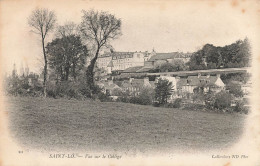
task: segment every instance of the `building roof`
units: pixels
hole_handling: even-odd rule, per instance
[[[112,60],[111,60],[107,66],[108,67],[114,67]]]
[[[134,66],[136,67],[131,67],[124,70],[122,73],[133,73],[142,68],[144,67],[142,66]]]
[[[191,53],[174,52],[173,52],[169,53],[156,53],[156,55],[152,56],[149,60],[149,61],[164,60],[178,58],[186,58],[191,56]]]
[[[110,82],[101,81],[97,83],[98,86],[103,87],[106,89],[111,90],[118,88],[120,89],[120,87],[114,83]]]
[[[147,86],[152,86],[149,80],[147,83],[144,79],[134,79],[130,81],[129,80],[125,80],[123,81],[121,86],[124,88],[134,87],[135,88],[141,88]]]
[[[152,69],[154,68],[152,67],[147,67],[145,66],[141,68],[136,71],[137,72],[147,72],[151,70]]]
[[[204,85],[208,86],[215,85],[220,86],[222,85],[217,83],[218,77],[216,76],[208,76],[210,77],[204,76],[199,76],[201,77],[195,76],[188,76],[188,78],[184,79],[182,78],[178,80],[180,81],[177,81],[177,87],[179,88],[183,86],[200,86]]]

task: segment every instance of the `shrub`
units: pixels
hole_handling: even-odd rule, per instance
[[[51,82],[47,82],[47,95],[50,97],[57,98],[62,97],[73,98],[77,99],[90,98],[91,96],[91,92],[87,85],[86,84],[79,82],[66,81],[62,81],[62,82],[55,83]]]
[[[150,105],[152,104],[154,99],[154,96],[155,92],[154,94],[154,89],[146,87],[146,88],[141,89],[140,94],[138,96],[139,100],[139,104],[144,105]]]
[[[248,114],[249,110],[248,107],[246,107],[244,102],[242,101],[238,101],[233,109],[234,112],[238,112]]]
[[[129,103],[130,101],[128,96],[121,96],[117,98],[116,101],[119,102]]]
[[[112,98],[105,94],[101,92],[97,94],[97,98],[102,102],[111,102],[112,100]]]
[[[180,108],[181,107],[182,99],[180,98],[178,98],[174,100],[173,104],[173,108]]]
[[[222,111],[229,110],[231,105],[232,95],[225,91],[221,91],[215,94],[207,94],[205,98],[205,101],[207,108],[211,109],[215,109],[222,110]]]
[[[155,107],[160,107],[161,104],[158,102],[156,101],[151,104]]]
[[[141,104],[140,100],[139,102],[139,97],[135,96],[131,96],[133,97],[130,97],[129,102],[135,104]]]
[[[230,94],[229,93],[225,91],[222,91],[220,92],[215,95],[214,108],[219,109],[225,109],[230,107],[231,105],[231,99],[232,99]]]
[[[236,97],[243,97],[244,93],[243,95],[243,92],[241,88],[241,87],[242,86],[237,83],[230,82],[230,84],[229,82],[226,89],[229,90],[229,93],[232,94]]]
[[[163,105],[163,107],[170,108],[180,108],[181,107],[182,99],[178,98],[176,99],[175,99],[173,103],[167,103]]]

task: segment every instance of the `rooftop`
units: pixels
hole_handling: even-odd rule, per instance
[[[188,76],[188,78],[182,78],[178,81],[177,82],[177,87],[185,86],[186,85],[193,86],[208,85],[215,85],[216,82],[218,78],[217,76],[199,76],[201,77],[195,76]]]
[[[134,66],[136,67],[131,67],[124,70],[123,73],[129,73],[138,72],[136,71],[140,69],[144,67],[142,66]]]
[[[162,60],[164,60],[176,58],[186,58],[191,56],[191,53],[174,52],[173,52],[169,53],[156,53],[156,55],[152,56],[149,61]]]

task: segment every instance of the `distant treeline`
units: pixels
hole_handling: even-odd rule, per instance
[[[248,67],[250,64],[250,56],[251,58],[250,45],[248,40],[247,38],[243,40],[239,40],[234,43],[227,45],[223,47],[217,47],[211,44],[207,44],[203,46],[203,48],[193,53],[190,60],[187,64],[189,66],[189,70],[213,69],[226,68],[233,68]]]

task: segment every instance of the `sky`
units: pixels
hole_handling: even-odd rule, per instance
[[[108,11],[122,20],[122,36],[111,42],[112,45],[116,51],[150,51],[154,48],[156,52],[172,52],[176,51],[187,52],[193,52],[201,48],[204,44],[209,43],[218,46],[222,46],[230,44],[239,39],[243,39],[247,37],[255,42],[258,34],[259,22],[256,15],[260,13],[258,4],[243,0],[239,1],[234,0],[230,1],[168,1],[164,0],[160,1],[148,1],[144,0],[126,1],[114,1],[110,0],[92,1],[81,0],[67,1],[56,0],[51,1],[31,0],[2,0],[0,6],[0,21],[1,25],[0,34],[1,70],[5,72],[10,73],[15,62],[18,72],[21,65],[25,66],[28,65],[31,71],[38,72],[43,68],[43,57],[41,45],[40,36],[31,32],[31,28],[28,25],[27,20],[30,14],[36,7],[43,8],[47,8],[55,11],[59,25],[63,24],[67,21],[72,21],[78,24],[81,20],[82,10],[87,10],[91,9]],[[46,41],[49,42],[53,39],[52,34],[50,34]]]

